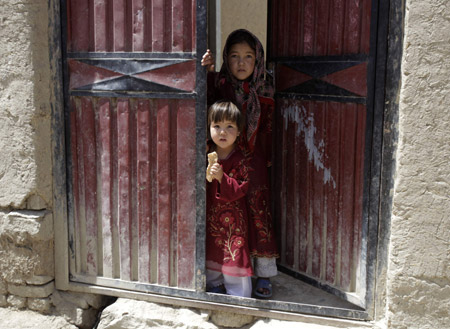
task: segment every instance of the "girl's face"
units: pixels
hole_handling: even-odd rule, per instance
[[[245,80],[251,76],[253,72],[255,67],[255,63],[256,59],[255,52],[246,42],[243,42],[232,45],[229,51],[228,58],[228,65],[230,69],[232,74],[236,79],[241,80]]]
[[[226,120],[219,122],[211,122],[210,127],[210,134],[213,141],[217,146],[219,150],[220,149],[227,152],[231,152],[234,148],[234,144],[239,134],[238,128],[235,122]]]

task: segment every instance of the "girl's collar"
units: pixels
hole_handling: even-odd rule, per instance
[[[236,145],[234,145],[234,147],[228,154],[225,158],[220,158],[219,156],[218,160],[219,162],[221,161],[225,161],[229,159],[232,155],[233,154],[235,153],[236,149]],[[217,150],[215,147],[215,151],[217,152]]]

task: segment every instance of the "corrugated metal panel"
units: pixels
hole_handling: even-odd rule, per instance
[[[278,0],[272,2],[271,30],[272,35],[270,53],[271,57],[294,56],[325,56],[369,53],[370,37],[370,29],[371,1],[367,0]]]
[[[195,111],[195,100],[112,99],[85,97],[72,97],[70,118],[74,222],[71,242],[76,250],[71,275],[97,276],[186,288],[194,288],[195,241],[195,191]]]
[[[275,184],[275,210],[281,224],[279,228],[281,256],[280,264],[296,272],[345,292],[356,292],[360,277],[363,212],[363,188],[368,86],[367,70],[369,66],[371,1],[361,0],[292,0],[272,1],[270,57],[277,63],[274,67],[277,96],[277,120],[276,125],[277,143],[284,146],[276,152],[275,167],[276,177],[281,178]]]
[[[68,123],[70,154],[68,158],[70,271],[72,281],[142,290],[167,287],[202,289],[195,281],[203,274],[194,270],[201,264],[196,256],[198,246],[196,237],[197,217],[196,198],[198,177],[195,170],[198,164],[196,108],[198,100],[204,98],[205,92],[196,90],[198,72],[195,53],[197,36],[196,11],[197,2],[180,0],[94,0],[69,0],[64,2],[67,13],[66,32],[67,39],[66,62],[68,102]]]
[[[281,224],[279,229],[281,245],[281,263],[289,268],[348,291],[354,291],[358,272],[362,214],[363,158],[365,126],[365,105],[328,102],[300,101],[280,99],[277,105],[277,142],[283,147],[277,148],[275,169],[276,185],[276,214]]]
[[[67,2],[68,14],[68,51],[73,52],[191,52],[195,47],[195,1],[183,0],[123,0],[105,1],[71,0]]]

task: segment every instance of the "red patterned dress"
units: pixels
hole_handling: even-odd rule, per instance
[[[274,101],[272,97],[268,97],[264,95],[259,95],[258,99],[260,106],[260,113],[256,131],[251,136],[251,138],[242,138],[242,136],[247,136],[247,127],[245,127],[237,141],[238,146],[248,160],[252,170],[250,179],[251,185],[247,193],[247,207],[249,214],[249,246],[252,257],[259,257],[276,258],[280,256],[277,251],[276,240],[274,233],[273,221],[270,209],[270,195],[268,173],[268,169],[271,165],[272,157],[272,117],[274,109]],[[236,98],[236,91],[233,85],[224,79],[218,79],[218,73],[208,73],[208,106],[218,100],[225,99],[230,100],[239,106],[244,115],[246,115],[247,109],[247,102],[239,103]],[[247,81],[242,84],[242,91],[244,94],[249,93],[249,85]]]
[[[240,151],[236,148],[227,158],[219,161],[223,169],[224,174],[221,183],[215,180],[207,184],[206,258],[206,268],[215,271],[228,275],[238,277],[247,277],[253,275],[248,240],[248,220],[246,200],[245,196],[247,192],[249,184],[249,167],[246,159]]]

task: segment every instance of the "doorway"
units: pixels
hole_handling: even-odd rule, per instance
[[[335,0],[316,2],[304,0],[290,1],[232,1],[210,0],[208,10],[208,46],[216,55],[216,70],[220,69],[222,48],[229,32],[243,27],[256,34],[265,47],[267,69],[273,78],[276,92],[276,107],[274,125],[275,144],[272,188],[274,221],[281,256],[278,262],[280,275],[273,279],[274,299],[302,303],[319,300],[326,303],[342,303],[343,307],[365,306],[367,250],[374,247],[367,244],[368,228],[369,172],[370,164],[374,159],[371,153],[374,120],[373,97],[377,18],[373,14],[379,4],[375,1],[345,1]]]
[[[280,274],[274,283],[275,300],[241,300],[232,296],[214,296],[204,291],[204,158],[206,88],[205,69],[198,64],[206,48],[206,0],[166,2],[99,1],[95,7],[87,0],[61,0],[63,78],[54,83],[65,83],[62,100],[55,111],[55,140],[66,141],[54,149],[54,159],[58,165],[53,184],[61,189],[55,200],[59,210],[55,217],[55,233],[55,241],[58,258],[56,281],[58,289],[92,293],[132,296],[142,299],[180,305],[187,303],[210,307],[238,305],[241,312],[279,313],[308,314],[367,320],[372,316],[378,232],[380,162],[386,69],[375,62],[386,63],[387,18],[379,28],[379,16],[387,17],[390,2],[337,0],[316,2],[308,0],[288,1],[269,1],[259,22],[266,22],[266,53],[277,91],[277,155],[281,160],[274,169],[280,179],[273,181],[275,217],[281,218],[278,229],[283,258],[279,260]],[[363,150],[359,172],[360,192],[348,193],[339,182],[346,182],[347,169],[338,175],[330,160],[344,161],[351,152],[328,153],[331,145],[349,145],[347,137],[352,137]],[[315,206],[320,210],[352,208],[356,203],[344,201],[345,195],[359,195],[358,209],[342,213],[359,214],[361,219],[349,221],[359,225],[349,249],[338,234],[344,217],[336,221],[336,230],[328,230],[331,219],[329,210],[316,217]],[[329,267],[322,261],[338,250],[341,255],[352,255],[350,286],[332,278],[323,269],[331,268],[341,275],[342,260]],[[344,124],[348,106],[366,126],[356,134]],[[336,131],[346,133],[332,139],[327,127],[316,123],[334,124]],[[190,182],[178,173],[180,163],[188,163]],[[351,39],[364,41],[363,53],[353,52]],[[338,207],[332,208],[327,190],[341,191],[335,199]],[[304,242],[315,247],[304,253],[299,245]],[[309,186],[300,181],[309,177],[318,184]],[[336,237],[331,245],[322,242],[334,233]],[[350,25],[359,33],[342,34]],[[300,197],[303,190],[308,191],[309,198]],[[293,169],[298,175],[288,176],[289,169]],[[309,256],[302,262],[299,255]],[[312,197],[318,191],[322,198]],[[379,80],[375,87],[375,72]],[[193,226],[196,230],[182,230]]]

